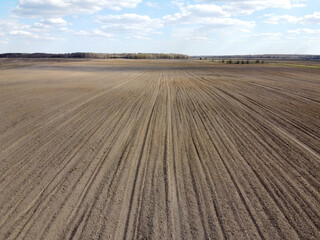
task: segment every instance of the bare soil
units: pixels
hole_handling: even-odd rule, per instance
[[[0,79],[0,239],[291,239],[320,239],[320,69],[271,64],[257,65],[229,65],[195,61],[139,60],[48,61],[13,62],[1,61]]]

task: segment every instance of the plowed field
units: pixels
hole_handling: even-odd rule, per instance
[[[266,64],[232,65],[191,61],[95,60],[76,62],[35,62],[2,64],[0,68],[0,239],[273,239],[320,239],[320,69]]]

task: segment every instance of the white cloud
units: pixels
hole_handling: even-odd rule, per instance
[[[298,24],[320,24],[320,12],[315,12],[312,14],[306,15],[302,17],[298,17],[289,15],[272,15],[264,22],[271,24],[289,23]]]
[[[178,44],[186,41],[193,46],[204,42],[211,45],[213,37],[217,42],[217,38],[223,38],[222,35],[229,39],[228,33],[232,32],[232,34],[242,32],[247,32],[256,25],[254,21],[246,21],[233,17],[232,14],[224,10],[222,6],[211,4],[184,4],[181,2],[176,2],[176,4],[180,10],[180,11],[174,14],[164,16],[163,19],[164,24],[173,27],[173,34],[170,35],[173,42]]]
[[[40,36],[34,33],[28,32],[30,31],[16,30],[12,30],[14,31],[9,31],[9,35],[21,37],[25,37],[29,38],[38,39],[40,38]]]
[[[298,29],[294,29],[286,31],[291,34],[299,34],[303,33],[310,34],[320,34],[320,29],[314,29],[304,28],[300,28]]]
[[[226,11],[230,12],[234,15],[239,14],[252,14],[253,12],[269,8],[279,8],[290,9],[291,7],[291,1],[289,0],[268,0],[254,1],[250,0],[248,1],[228,1],[231,2],[225,5],[224,5],[223,9]]]
[[[154,2],[145,2],[145,4],[149,7],[155,8],[159,8],[159,7],[158,3]]]
[[[301,18],[301,23],[304,24],[320,24],[320,12],[314,12],[314,13],[309,15],[305,15],[305,16]]]
[[[104,8],[108,8],[114,10],[120,10],[124,8],[135,8],[142,0],[19,0],[17,7],[13,10],[16,14],[24,16],[37,17],[51,16],[55,16],[55,17],[68,15],[89,14],[102,10]]]
[[[13,38],[17,39],[21,38],[28,39],[40,39],[53,40],[56,39],[48,35],[48,28],[44,25],[40,23],[36,23],[32,26],[25,24],[22,23],[16,20],[0,20],[0,32],[7,36],[11,36]]]
[[[149,39],[148,36],[150,34],[160,34],[156,30],[163,27],[162,19],[153,19],[146,15],[130,14],[122,14],[118,15],[105,15],[97,17],[96,22],[100,24],[100,29],[95,29],[83,30],[75,34],[81,36],[111,37],[117,35],[123,35],[128,39],[137,39],[144,40]]]
[[[235,18],[231,18],[229,13],[224,11],[222,7],[215,5],[198,4],[194,5],[180,6],[180,12],[172,15],[167,15],[162,18],[166,24],[198,24],[204,26],[218,28],[224,27],[239,26],[245,27],[249,28],[254,26],[256,24],[252,21],[245,21]]]
[[[126,39],[133,40],[150,40],[150,38],[142,36],[129,36],[127,37],[126,38]]]
[[[159,19],[154,19],[149,17],[145,15],[129,14],[124,14],[120,15],[113,15],[99,16],[96,21],[101,24],[103,29],[106,31],[117,34],[134,34],[140,37],[149,33],[153,32],[157,29],[163,27],[163,22]]]
[[[252,14],[254,12],[265,9],[270,8],[277,8],[290,9],[294,7],[303,7],[306,5],[296,1],[286,0],[247,0],[243,1],[239,0],[199,0],[195,2],[208,3],[219,3],[224,11],[234,15],[244,14],[244,15],[248,14]]]
[[[314,54],[314,48],[315,44],[314,46],[315,43],[317,47],[317,43],[320,41],[320,37],[319,36],[315,37],[311,36],[313,37],[309,36],[305,36],[304,38],[311,44],[310,47],[313,51],[312,50],[312,54]]]
[[[171,38],[176,41],[208,41],[207,33],[205,32],[203,32],[201,33],[194,29],[189,27],[182,27],[177,29],[171,34]]]
[[[64,32],[70,31],[69,30],[69,28],[65,27],[61,27],[60,26],[59,31]]]
[[[16,20],[1,20],[0,18],[0,32],[6,33],[10,31],[21,30],[26,30],[30,28],[30,26],[25,24],[23,24]]]
[[[51,27],[47,25],[40,22],[36,22],[35,24],[34,22],[33,28],[39,30],[40,31],[45,29],[49,29]]]
[[[41,22],[42,23],[46,25],[61,26],[65,26],[69,25],[68,22],[61,18],[51,18],[47,19],[42,19]]]
[[[259,37],[274,36],[272,37],[277,36],[282,36],[282,33],[254,33],[256,34],[252,34],[251,36]]]
[[[113,36],[113,34],[109,33],[103,31],[98,29],[96,29],[89,31],[85,31],[83,30],[79,32],[78,32],[75,34],[79,36],[94,37],[92,36],[99,37],[105,37],[109,38]]]
[[[102,24],[106,24],[104,23],[110,24],[108,23],[117,24],[129,24],[127,23],[137,24],[135,23],[142,24],[147,22],[151,22],[153,21],[150,17],[146,15],[128,14],[125,14],[121,15],[113,15],[99,16],[98,18],[98,22]]]
[[[41,33],[39,32],[45,33],[49,33],[47,32],[58,30],[67,26],[72,25],[69,23],[61,18],[50,18],[48,19],[43,19],[39,21],[41,22],[35,22],[31,28],[34,32]]]
[[[280,39],[283,35],[283,34],[279,32],[280,33],[255,33],[250,35],[251,37],[255,37],[262,38],[264,40],[272,40],[276,41],[280,40]]]
[[[221,9],[223,8],[222,7],[215,5],[198,4],[194,5],[180,6],[180,12],[177,13],[172,15],[167,15],[162,18],[168,23],[184,23],[203,22],[205,18],[206,19],[215,19],[223,17],[228,17],[231,15]]]
[[[297,23],[299,22],[299,18],[294,16],[288,15],[272,15],[274,16],[270,16],[265,22],[271,24],[288,23]]]
[[[255,23],[252,21],[244,21],[239,19],[231,18],[218,18],[214,19],[203,19],[208,21],[202,23],[206,25],[206,26],[210,26],[219,28],[220,27],[236,27],[251,28],[255,26]]]

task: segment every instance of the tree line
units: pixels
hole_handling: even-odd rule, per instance
[[[206,56],[193,56],[190,58],[195,59],[202,59],[215,60],[232,59],[234,60],[241,59],[258,60],[256,59],[265,60],[294,60],[292,61],[299,60],[307,60],[320,61],[320,55],[313,55],[293,54],[264,54],[260,55],[226,55],[214,56],[210,55]]]
[[[230,60],[232,59],[226,60],[222,59],[221,61],[218,61],[222,63],[233,64],[249,64],[253,63],[258,64],[264,64],[264,60],[255,60],[251,61],[247,60]]]
[[[191,58],[188,55],[172,53],[168,54],[160,53],[108,53],[93,53],[77,52],[75,53],[52,54],[50,53],[8,53],[0,54],[0,58],[83,58],[106,59],[159,59],[187,59]]]

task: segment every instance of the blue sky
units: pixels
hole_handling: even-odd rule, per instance
[[[192,55],[256,54],[320,54],[320,0],[248,0],[244,1],[236,0],[196,0],[190,1],[176,0],[43,0],[0,0],[0,52],[44,52],[59,53],[80,51],[85,52],[147,52],[182,53]]]

